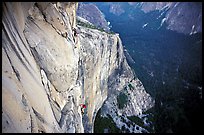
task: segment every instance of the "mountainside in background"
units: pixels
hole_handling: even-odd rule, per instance
[[[167,24],[167,29],[173,30],[181,33],[188,34],[194,34],[200,32],[202,32],[202,5],[199,1],[198,3],[194,2],[159,2],[155,3],[149,2],[151,3],[144,3],[141,8],[144,12],[148,13],[148,12],[156,10],[160,10],[161,11],[165,9],[166,11],[166,13],[165,18],[161,19],[163,24],[165,20]]]
[[[106,15],[106,19],[112,23],[113,23],[113,21],[118,22],[122,22],[129,19],[132,20],[136,20],[134,21],[140,20],[140,25],[138,22],[136,27],[140,27],[150,25],[154,25],[152,29],[156,28],[160,28],[164,23],[164,21],[167,25],[167,29],[168,29],[179,32],[180,33],[189,34],[193,34],[197,33],[202,32],[202,4],[199,2],[106,2],[97,2],[93,3],[96,4],[101,11]],[[150,11],[151,12],[155,12],[157,14],[152,14],[151,17],[155,19],[153,22],[146,17],[150,15]],[[160,25],[154,26],[155,21],[158,21]],[[111,18],[114,18],[114,20],[111,20]],[[144,12],[142,16],[142,13],[139,12]]]
[[[110,29],[108,25],[109,25],[105,18],[103,14],[98,8],[98,7],[93,4],[87,4],[79,3],[78,9],[77,11],[77,15],[87,20],[92,23],[96,26],[100,28],[102,28],[106,31],[110,31],[108,30]]]

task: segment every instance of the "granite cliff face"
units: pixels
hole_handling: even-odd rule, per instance
[[[154,105],[154,101],[149,94],[145,92],[144,88],[141,83],[134,75],[127,63],[123,51],[121,40],[117,34],[110,34],[81,26],[76,25],[76,12],[78,3],[66,2],[68,3],[48,3],[35,2],[31,3],[3,3],[2,30],[2,123],[2,132],[59,132],[74,133],[93,132],[93,125],[96,114],[103,104],[109,98],[114,98],[131,80],[134,87],[135,91],[129,91],[130,97],[134,102],[129,102],[128,106],[124,112],[129,115],[137,115],[150,108]],[[87,107],[82,117],[80,104],[85,103]],[[78,36],[75,36],[73,29],[76,28],[79,30]]]

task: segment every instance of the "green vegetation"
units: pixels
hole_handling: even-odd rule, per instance
[[[116,33],[112,31],[108,32],[106,31],[102,28],[97,27],[97,26],[86,23],[83,22],[79,20],[77,20],[77,24],[81,26],[82,26],[92,29],[96,29],[102,32],[105,32],[109,34],[114,34]]]
[[[113,31],[111,31],[106,33],[110,34],[115,34],[115,32]]]
[[[118,96],[117,98],[118,108],[121,109],[127,104],[128,100],[128,99],[127,95],[121,92]]]
[[[127,90],[127,86],[125,86],[123,90],[126,92]]]
[[[81,26],[82,26],[93,29],[97,29],[97,27],[93,25],[86,23],[85,23],[81,21],[77,20],[77,24]]]
[[[149,114],[145,117],[147,117],[147,121],[149,121],[153,123],[155,122],[155,119],[153,114],[155,114],[155,107],[153,107],[149,109],[142,113],[145,114]]]
[[[153,107],[144,112],[144,114],[149,114],[145,117],[147,118],[147,123],[151,124],[150,125],[144,128],[146,128],[146,131],[147,129],[150,133],[154,133],[155,132],[154,128],[155,122],[155,116],[152,114],[155,114],[155,110],[154,109],[156,108]]]
[[[145,126],[143,120],[136,116],[127,116],[128,119],[141,127],[146,129],[148,132],[153,133],[155,132],[153,127],[154,123],[153,125],[154,121],[154,119],[153,115],[149,114],[150,115],[146,116],[147,120],[147,122],[151,125]],[[145,132],[147,131],[143,131],[141,132]]]
[[[141,119],[137,116],[127,116],[127,118],[136,124],[142,127],[144,127],[144,124],[142,119]]]
[[[128,85],[128,87],[131,89],[129,90],[134,90],[134,88],[130,82]]]
[[[110,115],[109,114],[107,119],[107,117],[104,117],[104,118],[99,115],[101,115],[101,111],[100,109],[96,116],[96,118],[94,124],[94,133],[104,133],[104,129],[108,129],[110,133],[121,133],[120,129],[118,128],[112,119]]]

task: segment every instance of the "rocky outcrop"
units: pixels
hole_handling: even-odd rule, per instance
[[[93,126],[95,117],[97,112],[107,98],[123,88],[130,81],[134,78],[134,74],[128,65],[125,58],[122,45],[119,36],[110,34],[81,26],[76,26],[76,15],[77,3],[50,3],[35,2],[31,3],[3,3],[2,30],[2,113],[2,132],[59,132],[74,133],[93,132]],[[128,115],[128,110],[135,106],[139,107],[138,111],[150,108],[153,104],[152,100],[145,91],[139,92],[131,98],[141,98],[135,102],[146,101],[145,106],[142,102],[129,107],[126,111]],[[85,113],[82,117],[80,104],[87,104]],[[76,36],[73,29],[77,27],[80,33]],[[132,113],[137,114],[137,109]]]
[[[145,128],[138,125],[127,118],[127,117],[132,116],[137,116],[142,117],[144,112],[148,109],[154,106],[154,101],[150,96],[148,93],[146,93],[144,88],[142,84],[139,79],[135,78],[133,78],[133,79],[125,84],[123,89],[121,89],[110,96],[108,96],[107,100],[106,100],[101,109],[101,116],[104,117],[111,117],[112,119],[120,130],[125,133],[127,132],[131,133],[135,133],[150,132],[145,129]],[[125,96],[127,97],[126,101],[127,100],[123,107],[122,104],[121,106],[120,100],[124,100],[119,96]],[[125,132],[122,130],[126,130]]]

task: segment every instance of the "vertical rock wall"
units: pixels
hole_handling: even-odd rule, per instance
[[[95,117],[97,112],[107,97],[122,89],[127,82],[131,80],[134,76],[124,57],[122,45],[120,39],[117,35],[113,35],[76,25],[76,15],[77,3],[50,3],[34,2],[32,3],[3,3],[2,30],[2,112],[2,132],[66,132],[70,133],[93,132],[93,126]],[[82,117],[80,104],[86,103],[87,107]],[[74,37],[73,28],[79,27],[80,34]]]

